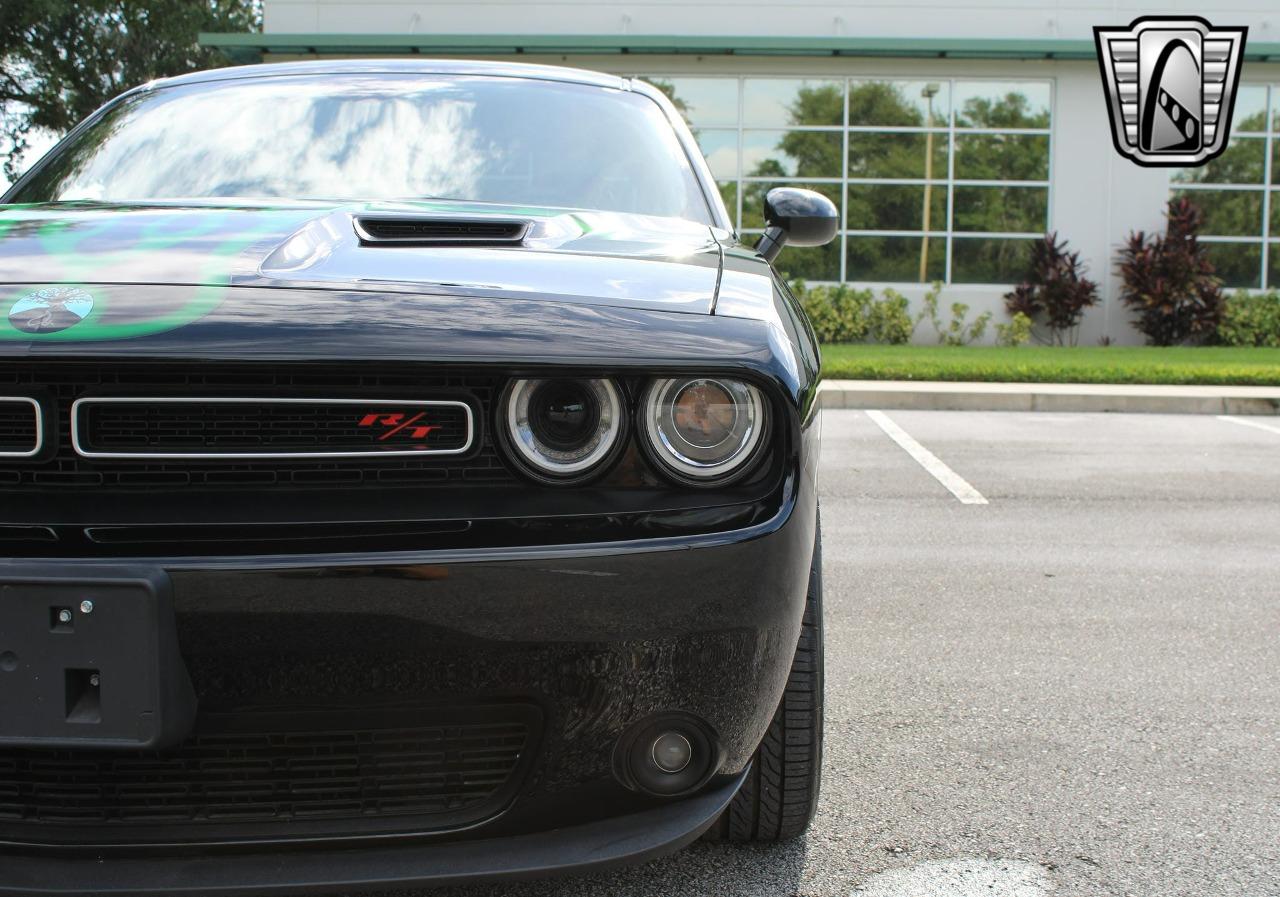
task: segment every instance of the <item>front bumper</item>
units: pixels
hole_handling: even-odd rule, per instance
[[[280,711],[415,714],[520,705],[537,713],[502,806],[485,805],[483,818],[373,813],[368,805],[352,817],[261,824],[127,825],[109,815],[68,828],[29,820],[0,826],[0,894],[142,893],[263,893],[419,884],[527,875],[639,859],[677,848],[704,832],[733,795],[772,716],[786,682],[803,612],[816,521],[812,476],[790,479],[776,516],[748,529],[703,536],[569,547],[294,559],[211,559],[165,565],[173,587],[179,642],[205,718]],[[613,749],[628,727],[655,712],[692,713],[714,730],[723,762],[703,791],[677,801],[647,797],[624,788],[613,774]]]
[[[256,852],[237,856],[233,862],[214,856],[118,858],[106,863],[94,858],[50,859],[31,856],[5,857],[0,893],[4,897],[81,894],[146,895],[236,895],[340,893],[352,889],[434,886],[547,876],[559,873],[595,871],[658,857],[686,846],[708,829],[731,801],[746,775],[745,771],[730,780],[670,806],[643,810],[593,823],[505,838],[498,844],[482,839],[436,845],[428,849],[380,846],[349,850]]]

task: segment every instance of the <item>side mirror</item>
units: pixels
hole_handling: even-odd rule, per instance
[[[823,195],[811,190],[787,187],[779,187],[769,190],[763,203],[766,229],[756,247],[757,251],[772,263],[785,245],[810,246],[825,245],[835,237],[839,224],[839,213],[833,202]]]

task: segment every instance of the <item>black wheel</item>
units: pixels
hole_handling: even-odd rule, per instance
[[[823,665],[821,536],[818,528],[801,631],[786,689],[769,727],[753,759],[750,774],[726,811],[705,836],[709,840],[743,843],[784,841],[804,834],[814,815],[820,790],[823,725]]]

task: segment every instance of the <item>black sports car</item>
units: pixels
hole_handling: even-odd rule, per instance
[[[806,829],[818,794],[822,705],[821,575],[816,491],[818,350],[805,317],[770,263],[784,244],[825,243],[837,227],[830,201],[801,189],[774,189],[765,202],[767,232],[754,249],[740,244],[692,136],[662,92],[641,82],[567,69],[482,63],[361,61],[272,65],[207,72],[146,85],[123,95],[74,130],[3,196],[0,224],[0,894],[259,894],[464,881],[588,868],[654,856],[702,836],[755,842],[793,837]]]

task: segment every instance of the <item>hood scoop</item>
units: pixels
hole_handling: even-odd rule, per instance
[[[358,215],[353,218],[355,231],[363,245],[400,245],[423,246],[456,245],[489,246],[517,245],[523,242],[532,224],[530,220],[506,218],[382,215]]]

